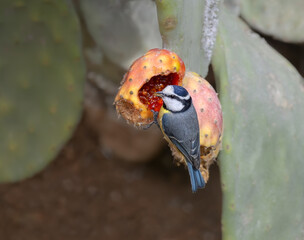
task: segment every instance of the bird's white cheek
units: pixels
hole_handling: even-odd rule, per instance
[[[164,99],[163,99],[168,109],[168,110],[173,111],[181,111],[183,108],[184,107],[182,103],[179,101],[175,99],[165,97]]]

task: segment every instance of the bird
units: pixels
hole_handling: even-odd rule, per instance
[[[169,145],[177,150],[178,157],[184,160],[187,166],[190,178],[192,192],[196,192],[200,188],[205,188],[205,182],[199,169],[200,167],[200,143],[199,126],[197,114],[193,104],[192,103],[192,98],[186,89],[180,86],[174,85],[168,85],[161,91],[155,93],[155,95],[162,98],[163,102],[162,106],[159,112],[153,112],[154,117],[154,121],[159,127],[164,135],[165,139],[169,142]]]

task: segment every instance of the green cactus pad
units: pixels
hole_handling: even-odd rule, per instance
[[[41,1],[37,0],[23,1],[1,0],[0,6],[0,114],[0,182],[6,182],[20,180],[31,176],[46,166],[56,155],[61,147],[70,136],[79,119],[82,107],[84,72],[84,64],[81,59],[81,48],[79,24],[71,2],[50,0]]]
[[[156,0],[158,15],[159,27],[162,37],[164,47],[177,53],[183,60],[188,69],[198,73],[204,77],[206,77],[211,59],[212,53],[216,38],[219,12],[220,0],[191,1],[187,0]]]
[[[79,1],[82,14],[89,32],[100,50],[102,56],[109,59],[114,63],[127,70],[134,60],[139,57],[152,48],[157,48],[161,47],[161,39],[158,27],[156,11],[156,8],[154,4],[151,0],[130,1],[122,0],[86,0],[82,1]],[[99,62],[95,62],[95,64],[100,64]]]
[[[268,240],[304,239],[304,176],[303,172],[304,166],[304,107],[304,83],[301,77],[289,62],[268,46],[266,42],[253,32],[235,16],[222,12],[216,46],[212,63],[214,70],[222,104],[225,129],[223,144],[223,149],[220,155],[220,163],[222,187],[224,199],[223,208],[223,239],[228,240],[261,239]]]
[[[272,36],[280,40],[288,42],[304,42],[304,20],[303,16],[304,8],[304,0],[240,0],[241,13],[242,17],[252,26],[258,30],[264,33]]]

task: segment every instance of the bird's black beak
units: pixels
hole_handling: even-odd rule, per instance
[[[156,92],[153,94],[159,97],[163,97],[164,95],[162,91],[158,91],[160,92]]]

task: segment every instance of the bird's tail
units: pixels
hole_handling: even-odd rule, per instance
[[[188,169],[190,177],[191,184],[192,188],[192,192],[196,192],[199,188],[204,188],[205,186],[205,182],[202,176],[200,171],[193,166],[189,161],[187,164],[188,165]]]

